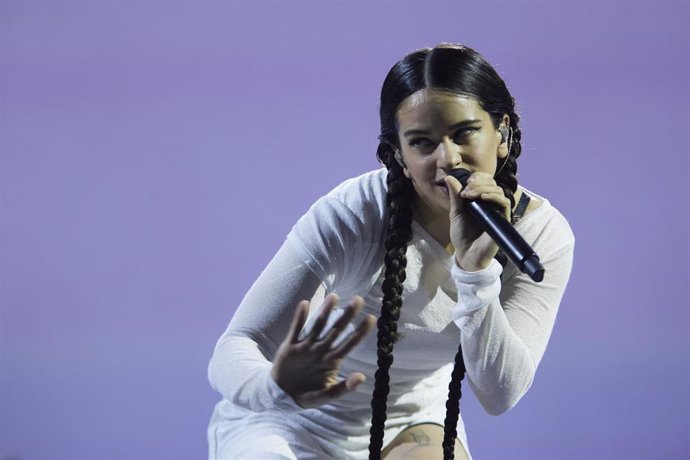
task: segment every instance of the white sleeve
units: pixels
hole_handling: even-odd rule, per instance
[[[226,330],[217,342],[208,369],[208,377],[212,387],[226,399],[237,405],[256,411],[273,410],[292,411],[301,410],[300,406],[277,385],[270,374],[273,358],[280,344],[286,335],[298,302],[305,299],[312,299],[312,307],[317,307],[325,296],[324,285],[296,254],[290,243],[286,241],[246,294]]]
[[[537,367],[543,356],[572,267],[574,238],[566,220],[556,211],[557,217],[550,220],[531,244],[545,268],[545,276],[542,282],[536,284],[527,275],[520,273],[509,278],[502,287],[500,282],[501,266],[494,260],[486,269],[476,272],[465,272],[455,266],[451,271],[458,289],[458,302],[454,314],[454,321],[460,330],[464,361],[470,386],[485,410],[492,415],[498,415],[512,408],[531,386]]]

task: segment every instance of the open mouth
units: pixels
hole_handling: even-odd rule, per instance
[[[444,194],[449,195],[449,192],[448,187],[444,180],[441,180],[436,183],[438,187],[440,187],[442,190]]]

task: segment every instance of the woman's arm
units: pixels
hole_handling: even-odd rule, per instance
[[[547,271],[542,283],[535,283],[525,274],[520,273],[512,277],[502,286],[500,281],[501,267],[495,260],[486,269],[476,272],[465,272],[455,267],[452,273],[459,291],[459,302],[454,315],[455,321],[461,331],[461,340],[469,384],[487,412],[493,415],[501,414],[514,406],[530,387],[537,367],[543,355],[554,324],[557,311],[571,271],[574,245],[573,235],[565,219],[554,209],[554,215],[538,234],[533,245]]]
[[[217,342],[208,369],[208,375],[211,386],[225,398],[236,404],[254,411],[258,411],[279,408],[283,410],[300,410],[299,406],[279,388],[270,375],[273,359],[278,348],[288,332],[296,306],[302,299],[311,299],[311,305],[319,305],[325,296],[325,286],[318,278],[297,256],[290,243],[286,241],[244,297],[226,330]]]
[[[375,325],[375,317],[365,314],[356,327],[352,324],[363,307],[362,297],[355,296],[335,314],[340,298],[334,294],[323,297],[325,290],[318,277],[293,254],[288,241],[281,249],[248,293],[226,331],[218,342],[209,366],[209,379],[213,387],[231,402],[254,411],[272,410],[293,411],[321,405],[356,389],[366,378],[361,372],[353,372],[341,379],[338,373],[342,359],[364,338]],[[300,334],[306,323],[310,307],[323,299],[304,335]],[[312,293],[312,300],[295,300]]]
[[[368,333],[376,322],[372,315],[360,315],[358,325],[353,324],[362,300],[353,297],[337,319],[335,314],[323,321],[323,315],[312,315],[305,328],[311,332],[303,336],[294,336],[291,326],[294,320],[297,329],[304,321],[304,306],[300,301],[311,299],[312,310],[327,311],[337,299],[329,298],[322,302],[328,292],[350,292],[349,287],[357,285],[357,280],[370,276],[368,270],[380,237],[380,225],[371,225],[382,220],[379,195],[385,195],[381,170],[345,182],[319,200],[295,224],[282,247],[245,296],[227,329],[218,341],[208,369],[209,379],[213,387],[233,403],[257,411],[275,408],[286,410],[301,410],[295,399],[306,407],[337,396],[342,388],[353,389],[364,377],[356,372],[339,383],[333,377],[338,370],[340,359]],[[296,373],[302,377],[309,374],[311,379],[303,379],[305,388],[294,388],[289,377]],[[321,330],[324,340],[314,340],[314,330]],[[293,371],[296,366],[306,370],[302,373]],[[319,386],[321,374],[327,374]],[[282,390],[276,382],[282,382]]]

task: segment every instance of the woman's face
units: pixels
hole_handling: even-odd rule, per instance
[[[506,157],[508,153],[506,143],[501,144],[501,134],[494,126],[490,115],[482,109],[475,99],[440,90],[423,89],[407,97],[400,106],[397,113],[399,141],[402,149],[401,153],[405,164],[404,173],[412,182],[417,195],[416,205],[420,211],[428,215],[449,215],[450,202],[447,188],[443,179],[450,170],[462,167],[472,172],[479,171],[494,175],[498,160]],[[505,114],[502,122],[508,127],[509,119]]]

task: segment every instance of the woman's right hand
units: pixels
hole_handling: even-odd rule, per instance
[[[353,391],[366,379],[363,373],[356,372],[351,374],[341,381],[337,381],[338,371],[342,360],[369,332],[376,325],[376,318],[372,315],[366,315],[353,332],[340,341],[335,341],[362,309],[365,301],[360,297],[355,296],[340,317],[329,330],[324,330],[329,316],[338,302],[338,295],[328,294],[321,305],[321,311],[312,328],[304,338],[300,339],[299,336],[308,316],[309,301],[301,301],[297,307],[287,336],[278,349],[274,359],[271,374],[278,386],[295,400],[302,408],[311,408],[319,406],[337,398],[349,391]]]

